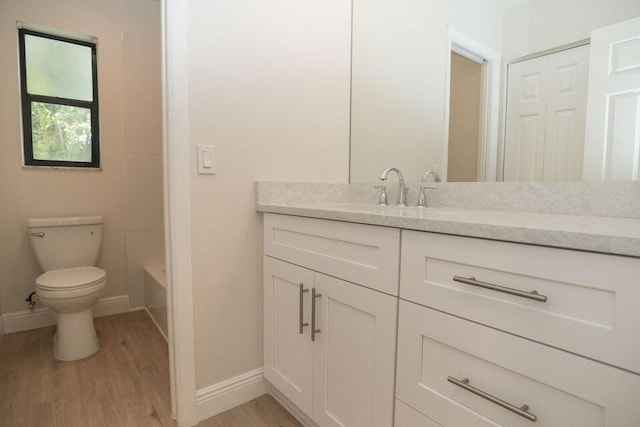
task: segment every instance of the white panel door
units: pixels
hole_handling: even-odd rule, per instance
[[[265,378],[281,391],[287,398],[308,415],[312,416],[312,391],[313,347],[309,332],[310,314],[307,309],[310,305],[310,289],[313,285],[314,275],[312,271],[265,256],[264,261],[264,372]],[[301,322],[308,324],[300,329]],[[301,287],[307,291],[301,293]]]
[[[584,164],[584,180],[640,180],[640,17],[639,17],[593,31],[591,37],[591,50]]]
[[[538,181],[542,179],[542,170],[544,158],[544,146],[547,98],[547,70],[548,60],[545,56],[527,61],[511,64],[508,69],[509,76],[508,81],[507,116],[505,146],[504,181]]]
[[[585,45],[553,54],[548,56],[548,89],[544,149],[543,181],[580,181],[582,177],[582,170],[584,151],[586,106],[589,57],[589,46]]]
[[[314,367],[313,420],[321,426],[372,427],[389,427],[393,425],[393,419],[397,298],[328,276],[316,273],[316,292],[322,295],[316,299],[316,328],[321,330],[316,336],[314,355]]]

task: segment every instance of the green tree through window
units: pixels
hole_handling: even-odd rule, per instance
[[[77,41],[22,29],[19,32],[20,43],[22,106],[24,151],[25,165],[99,167],[98,124],[98,111],[96,78],[96,46],[92,43]]]

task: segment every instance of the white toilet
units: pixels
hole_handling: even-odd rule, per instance
[[[102,241],[102,218],[98,216],[81,217],[43,218],[28,219],[29,236],[37,259],[45,273],[36,278],[36,292],[41,303],[52,310],[57,315],[57,330],[54,339],[54,354],[57,360],[69,361],[80,359],[91,355],[98,351],[99,345],[93,321],[92,308],[103,294],[106,281],[106,272],[94,266],[97,261]]]

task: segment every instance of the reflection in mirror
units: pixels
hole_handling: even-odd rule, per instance
[[[632,0],[448,0],[432,2],[353,0],[352,106],[350,182],[371,182],[386,167],[395,166],[402,170],[408,182],[417,182],[426,170],[436,170],[446,181],[512,181],[639,180],[640,165],[640,1]]]

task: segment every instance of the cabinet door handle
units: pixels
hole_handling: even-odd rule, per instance
[[[467,278],[458,276],[454,276],[453,280],[457,282],[463,283],[474,286],[492,290],[529,299],[541,302],[547,302],[547,296],[541,295],[535,290],[529,292],[507,287],[502,286],[486,282],[478,281],[473,277]]]
[[[316,287],[312,288],[312,303],[311,326],[311,340],[315,342],[315,336],[316,334],[321,332],[321,329],[316,329],[316,299],[321,297],[321,294],[317,293],[316,292]]]
[[[529,407],[526,403],[520,407],[515,406],[492,395],[470,385],[468,377],[461,380],[459,380],[448,375],[447,380],[455,385],[460,387],[495,404],[519,415],[533,422],[536,422],[537,416],[528,412]]]
[[[304,303],[303,299],[304,293],[309,292],[309,290],[308,289],[304,289],[304,287],[303,283],[300,283],[299,286],[299,334],[303,334],[303,329],[304,327],[309,325],[309,323],[308,322],[304,322]]]

